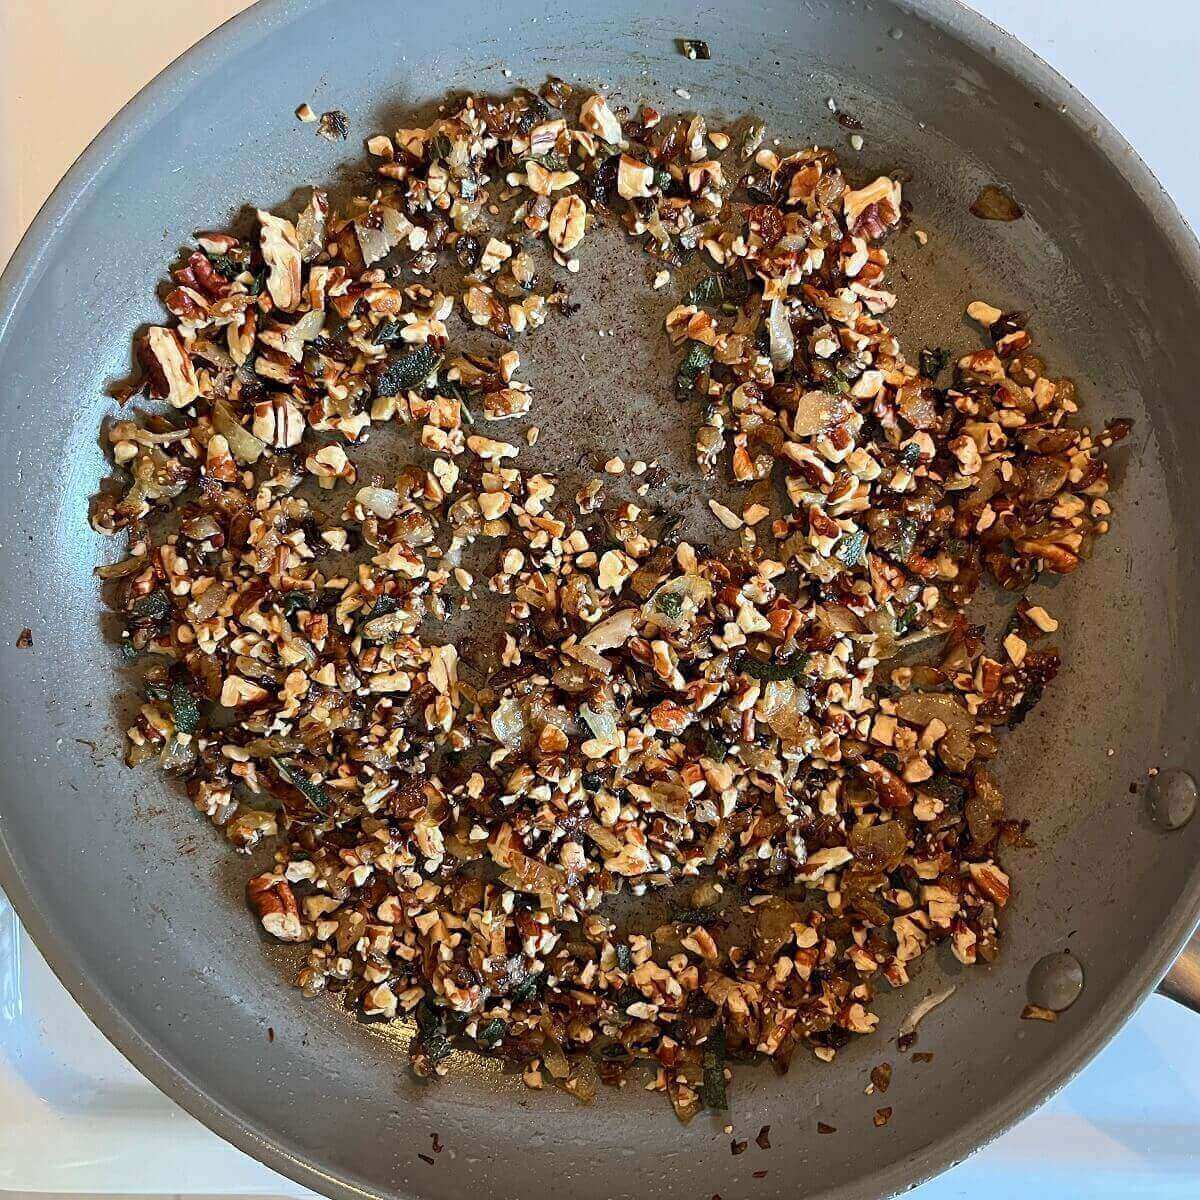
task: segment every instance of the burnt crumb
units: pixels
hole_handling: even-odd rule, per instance
[[[995,185],[984,186],[970,206],[971,213],[980,219],[1010,222],[1020,219],[1024,214],[1024,210],[1007,190]]]
[[[274,1042],[276,1036],[273,1027],[268,1027],[267,1032],[268,1041],[272,1043]]]
[[[346,140],[349,132],[349,117],[343,110],[334,109],[322,113],[319,119],[317,133],[328,140]]]
[[[21,630],[16,640],[15,644],[16,648],[23,649],[33,648],[34,643],[32,629],[27,627]]]
[[[766,1169],[759,1169],[752,1172],[752,1177],[757,1180],[761,1180],[767,1176],[768,1172]]]
[[[748,1140],[732,1139],[730,1146],[732,1156],[738,1156],[744,1153],[748,1147]]]
[[[769,1137],[771,1125],[764,1125],[757,1134],[755,1140],[760,1149],[769,1150],[771,1146]]]
[[[873,1122],[876,1127],[882,1127],[888,1124],[892,1116],[893,1111],[892,1107],[883,1107],[876,1110],[874,1115]]]
[[[835,115],[835,118],[838,124],[845,129],[852,131],[860,131],[864,128],[863,123],[859,118],[843,110],[839,109]]]
[[[681,54],[692,60],[708,60],[712,58],[710,47],[707,41],[695,39],[678,39],[678,44]]]
[[[431,1141],[431,1147],[435,1155],[436,1154],[440,1154],[444,1148],[444,1144],[441,1141],[437,1132],[430,1133]]]
[[[890,1063],[884,1062],[873,1068],[870,1073],[871,1082],[876,1090],[881,1093],[886,1093],[891,1083],[893,1069]]]
[[[822,1121],[817,1121],[817,1132],[822,1135],[827,1135],[837,1133],[837,1128]]]
[[[435,1164],[434,1158],[427,1154],[420,1152],[417,1156],[420,1160],[431,1166]]]
[[[927,1064],[934,1061],[934,1052],[914,1052],[911,1057],[912,1063]]]
[[[1055,1011],[1040,1005],[1030,1003],[1025,1005],[1020,1015],[1022,1020],[1035,1020],[1051,1023],[1058,1021],[1059,1014]]]

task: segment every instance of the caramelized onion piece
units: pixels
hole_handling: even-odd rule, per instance
[[[794,904],[782,897],[772,896],[756,908],[756,921],[754,933],[755,952],[760,961],[769,962],[775,958],[779,951],[792,937],[792,926],[799,921],[799,912]]]
[[[896,702],[897,713],[904,721],[924,727],[934,720],[940,720],[946,727],[946,731],[937,744],[938,755],[949,769],[956,772],[964,772],[976,756],[972,736],[975,723],[962,703],[948,693],[919,692],[902,695]]]
[[[792,435],[798,437],[809,437],[824,434],[846,419],[850,412],[849,406],[841,396],[830,392],[815,390],[800,395],[792,422]]]
[[[997,835],[999,822],[1004,816],[1004,801],[1003,796],[993,776],[985,769],[979,768],[974,773],[974,785],[972,793],[965,802],[964,811],[973,840],[980,846],[988,845]]]
[[[861,824],[854,827],[849,834],[848,843],[860,867],[867,870],[892,871],[899,865],[907,849],[908,839],[903,825],[897,819],[889,822],[870,825]]]

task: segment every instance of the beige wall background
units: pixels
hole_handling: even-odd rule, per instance
[[[6,263],[28,224],[72,161],[117,110],[171,60],[235,13],[249,6],[250,0],[0,0],[0,266]]]
[[[72,161],[113,114],[168,62],[231,16],[250,5],[251,0],[0,0],[0,267],[5,262],[40,205]],[[973,6],[1026,41],[1083,90],[1115,122],[1165,184],[1195,228],[1200,229],[1200,173],[1193,129],[1200,45],[1200,26],[1195,0],[1144,0],[1133,8],[1124,0],[1069,0],[1065,5],[1039,0],[967,0]]]

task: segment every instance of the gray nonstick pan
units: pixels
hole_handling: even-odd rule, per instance
[[[1200,914],[1200,820],[1187,823],[1200,767],[1197,697],[1200,675],[1200,414],[1195,395],[1196,330],[1200,327],[1200,249],[1173,205],[1129,146],[1074,89],[1010,37],[951,0],[846,2],[475,0],[264,0],[179,59],[121,112],[78,161],[32,225],[0,284],[0,883],[55,970],[102,1030],[153,1082],[229,1141],[328,1196],[477,1197],[879,1197],[907,1188],[969,1154],[1054,1092],[1108,1040],[1179,956]],[[247,200],[269,208],[306,183],[333,180],[360,154],[354,140],[387,129],[449,89],[537,84],[548,74],[605,85],[622,103],[653,102],[734,117],[756,112],[787,139],[838,144],[853,178],[900,170],[927,248],[897,236],[894,258],[906,277],[896,327],[912,345],[967,343],[964,306],[978,296],[1029,313],[1048,361],[1076,379],[1092,423],[1127,415],[1135,429],[1119,460],[1115,526],[1088,567],[1055,590],[1065,671],[1000,759],[1004,790],[1037,846],[1010,854],[1016,893],[999,962],[965,972],[932,956],[911,986],[885,999],[881,1034],[848,1047],[830,1067],[800,1055],[788,1075],[739,1070],[728,1119],[742,1138],[769,1124],[771,1149],[733,1157],[722,1117],[679,1125],[661,1097],[604,1089],[590,1108],[553,1089],[536,1094],[477,1060],[456,1061],[449,1080],[431,1087],[408,1073],[401,1028],[363,1023],[292,988],[286,948],[264,944],[242,899],[248,869],[161,777],[123,767],[117,656],[104,624],[93,567],[114,551],[87,526],[87,502],[106,470],[96,431],[115,406],[105,388],[129,372],[131,332],[161,315],[154,291],[174,253],[196,230],[223,226]],[[530,378],[541,395],[563,394],[562,430],[622,444],[629,455],[663,433],[665,405],[629,386],[630,362],[618,354],[585,376],[569,368],[569,348],[548,337],[531,347]],[[1083,993],[1055,1024],[1020,1020],[1034,963],[1064,950],[1083,966]],[[585,302],[640,336],[645,364],[664,351],[658,326],[640,332],[634,298],[645,271],[631,248]],[[903,1013],[950,982],[957,990],[921,1024],[919,1046],[935,1059],[917,1067],[893,1043]],[[984,184],[1007,187],[1027,214],[1010,225],[976,220],[968,207]],[[301,101],[351,115],[352,142],[328,143],[292,115]],[[874,1129],[866,1072],[883,1057],[896,1061],[887,1128]],[[864,149],[850,152],[827,99],[863,122]],[[693,62],[678,51],[678,37],[706,38],[713,58]],[[1171,985],[1182,997],[1200,990],[1182,962]],[[13,646],[28,626],[33,648]]]

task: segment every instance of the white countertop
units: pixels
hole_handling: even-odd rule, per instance
[[[158,1093],[98,1034],[53,978],[0,896],[0,1193],[308,1194],[222,1142]],[[1066,1089],[1013,1131],[946,1175],[910,1194],[916,1200],[1016,1200],[1045,1194],[1059,1200],[1193,1200],[1200,1195],[1200,1027],[1195,1016],[1152,997],[1113,1043]],[[114,111],[170,59],[231,14],[247,6],[246,0],[0,0],[0,265],[67,165]],[[1122,131],[1166,186],[1194,227],[1200,228],[1195,115],[1200,109],[1200,5],[1179,0],[1143,0],[1137,4],[1100,0],[976,0],[975,7],[1022,39],[1077,85]]]

